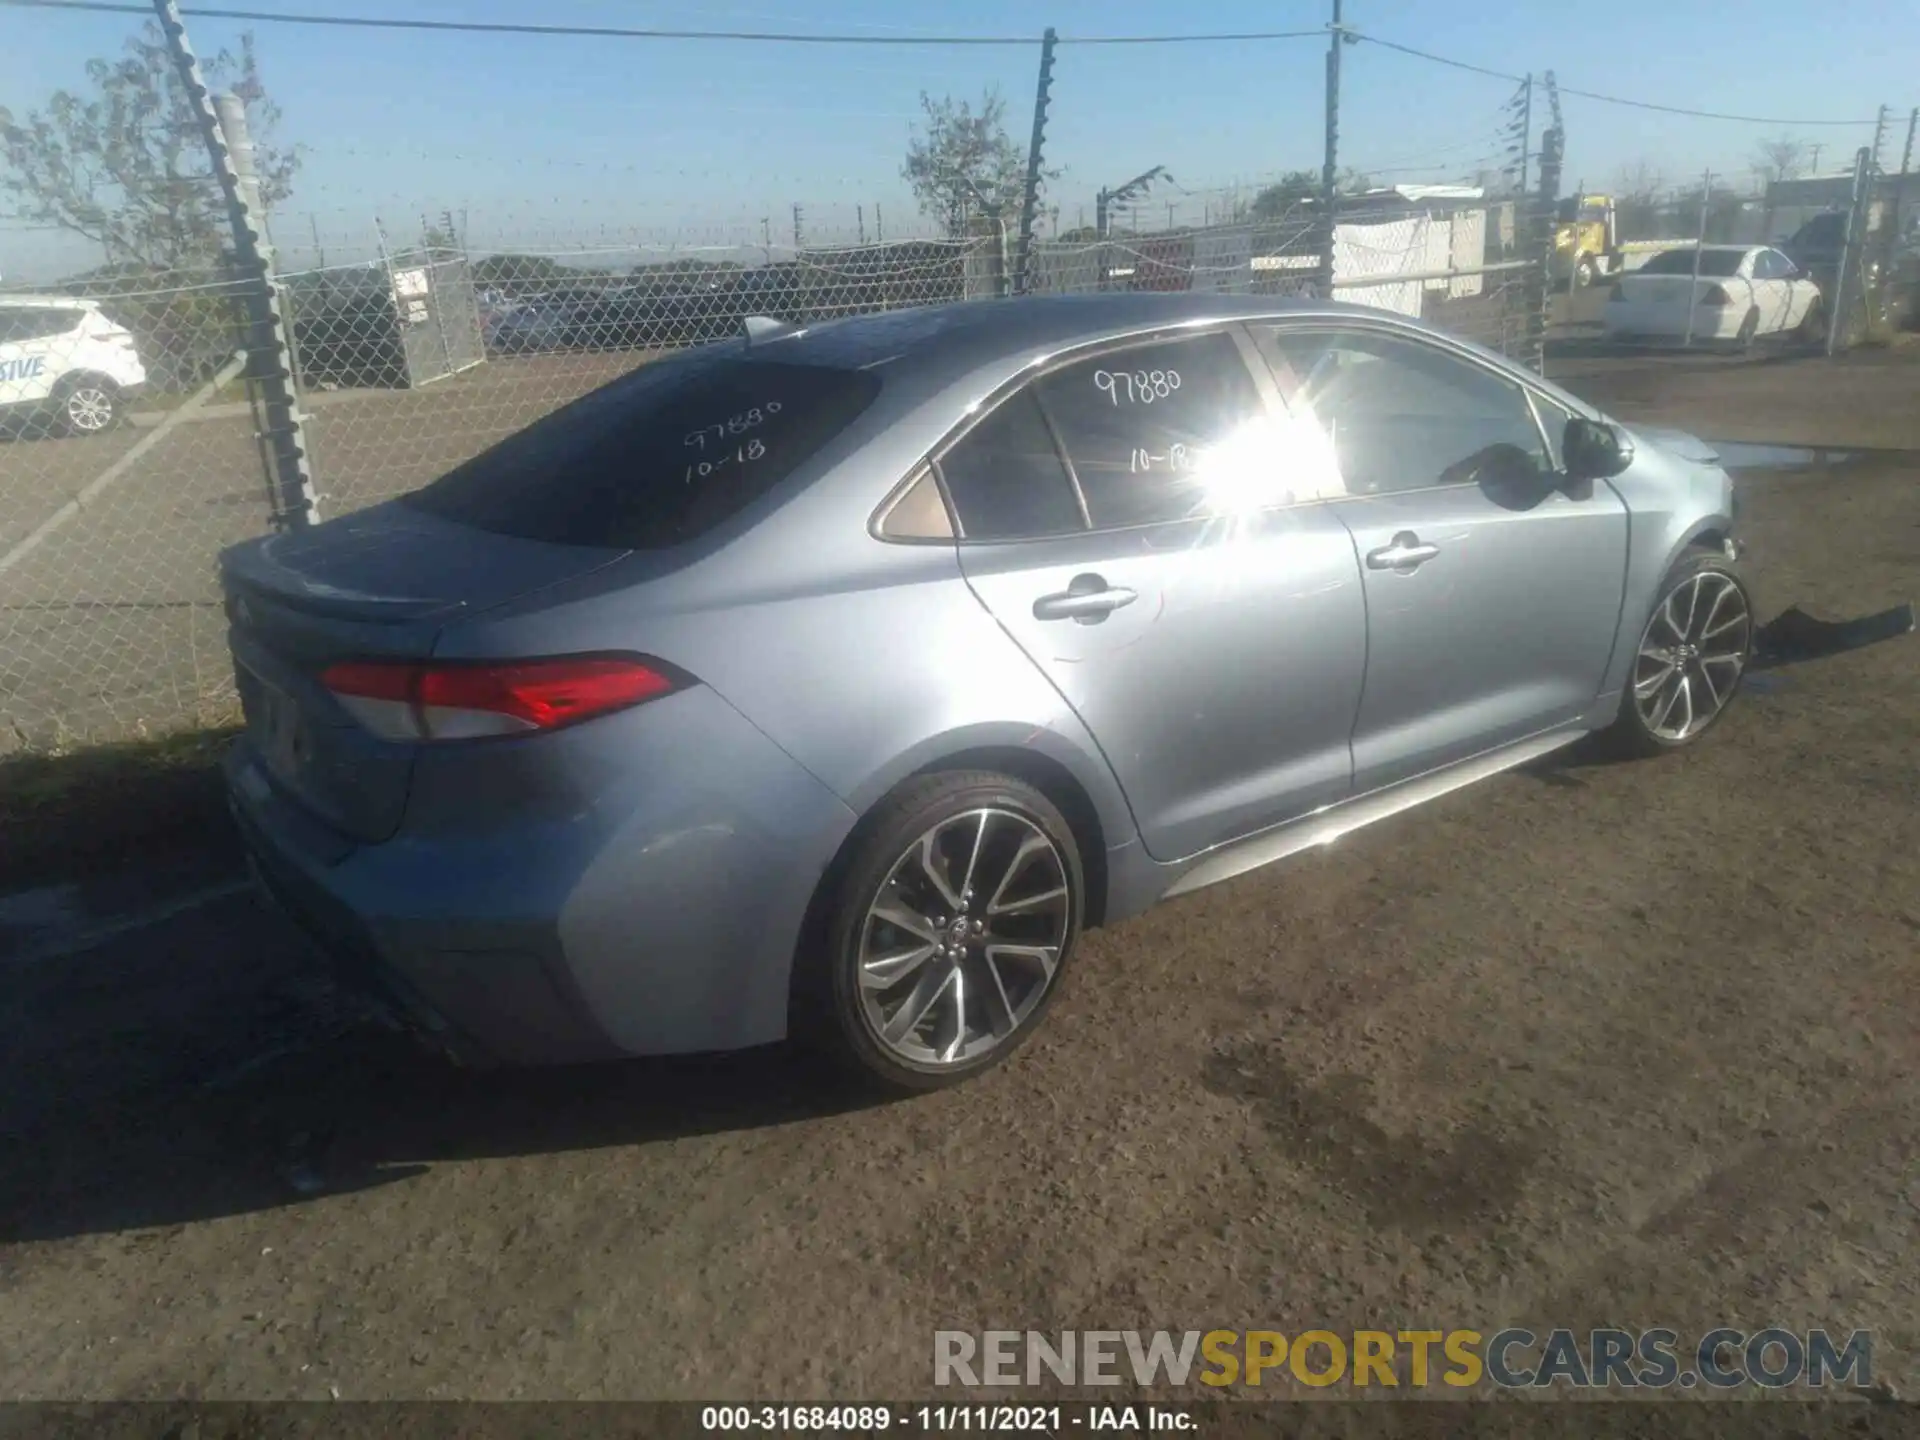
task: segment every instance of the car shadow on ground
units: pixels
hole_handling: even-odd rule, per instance
[[[143,989],[148,981],[97,975],[59,1002],[28,992],[18,1007],[69,1033],[35,1040],[32,1058],[15,1054],[0,1072],[0,1244],[145,1230],[267,1210],[411,1181],[442,1162],[644,1145],[718,1132],[754,1130],[865,1108],[879,1100],[836,1071],[785,1045],[732,1054],[531,1070],[463,1071],[380,1024],[298,961],[261,952],[259,918],[237,912],[198,945],[206,974],[175,973],[168,997],[194,992],[169,1008]]]
[[[1771,695],[1789,682],[1778,673],[1793,667],[1904,637],[1916,631],[1915,606],[1905,603],[1866,615],[1840,620],[1822,620],[1793,605],[1758,628],[1755,634],[1754,652],[1742,682],[1744,698]],[[1594,734],[1518,768],[1521,773],[1556,788],[1584,788],[1579,772],[1621,763],[1623,757],[1606,743],[1604,735]]]

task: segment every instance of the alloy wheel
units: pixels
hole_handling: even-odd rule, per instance
[[[1054,982],[1071,929],[1075,907],[1066,865],[1058,848],[1034,820],[1009,808],[979,808],[946,818],[923,833],[894,863],[860,926],[857,962],[860,1010],[875,1039],[892,1055],[918,1068],[945,1068],[975,1061],[1008,1041],[1035,1012]]]
[[[1670,744],[1686,740],[1707,727],[1731,699],[1747,663],[1751,642],[1751,617],[1743,590],[1731,576],[1705,569],[1677,585],[1655,611],[1641,640],[1635,669],[1634,701],[1642,722],[1653,736]]]
[[[65,400],[65,415],[73,429],[88,433],[96,433],[107,428],[113,417],[113,401],[111,396],[98,386],[82,385],[71,391]]]

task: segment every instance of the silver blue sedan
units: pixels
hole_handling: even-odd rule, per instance
[[[975,303],[795,327],[750,320],[745,336],[646,366],[558,411],[407,498],[230,550],[221,562],[247,733],[229,761],[232,802],[263,883],[341,967],[452,1054],[521,1064],[734,1048],[804,1036],[894,1090],[933,1088],[1003,1060],[1038,1026],[1086,930],[1325,842],[1598,732],[1619,749],[1649,755],[1697,742],[1739,689],[1753,633],[1727,475],[1690,436],[1627,429],[1494,355],[1393,315],[1335,304],[1130,294]]]

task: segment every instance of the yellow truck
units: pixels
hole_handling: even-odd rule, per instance
[[[1584,288],[1598,278],[1617,274],[1622,267],[1614,199],[1608,195],[1580,194],[1561,201],[1556,212],[1551,270],[1553,279],[1572,288]]]

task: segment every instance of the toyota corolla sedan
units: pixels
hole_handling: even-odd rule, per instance
[[[1268,864],[1596,733],[1643,756],[1690,746],[1715,725],[1741,684],[1754,626],[1736,560],[1732,485],[1710,449],[1684,435],[1627,429],[1492,354],[1390,314],[1330,303],[1129,293],[971,303],[796,328],[772,322],[619,378],[401,500],[227,551],[222,568],[247,731],[228,762],[233,806],[263,884],[341,966],[447,1052],[483,1062],[536,1063],[737,1048],[802,1036],[893,1090],[929,1089],[993,1066],[1038,1027],[1087,929]]]

